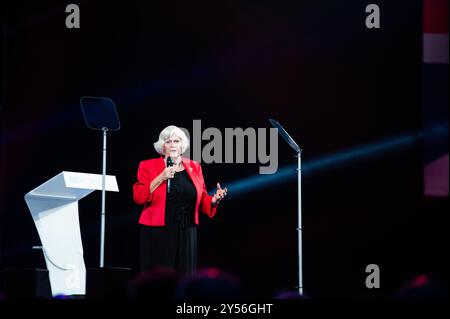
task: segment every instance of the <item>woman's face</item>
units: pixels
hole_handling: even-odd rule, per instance
[[[166,139],[164,143],[164,154],[171,157],[177,157],[182,154],[181,153],[181,139],[177,136],[175,135],[170,138]]]

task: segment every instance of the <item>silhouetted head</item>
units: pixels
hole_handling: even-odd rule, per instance
[[[395,298],[404,299],[439,299],[448,298],[448,280],[447,282],[443,280],[436,276],[430,275],[420,275],[415,277],[400,288],[395,295]]]
[[[130,297],[137,299],[168,299],[173,298],[177,286],[180,280],[180,275],[174,270],[163,267],[156,267],[139,274],[132,280],[130,287]]]
[[[198,271],[194,274],[181,282],[177,290],[176,295],[177,298],[186,299],[213,299],[236,298],[240,298],[244,296],[238,278],[227,272],[221,271],[215,268],[207,268]]]
[[[275,295],[275,299],[310,299],[310,297],[308,295],[304,294],[299,294],[299,292],[298,291],[290,290],[281,290]]]

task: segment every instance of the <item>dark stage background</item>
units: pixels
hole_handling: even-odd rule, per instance
[[[406,281],[418,274],[432,272],[447,275],[448,259],[447,216],[448,200],[429,200],[422,196],[422,141],[414,136],[421,130],[422,1],[376,1],[381,10],[381,28],[368,30],[365,26],[367,1],[178,1],[75,1],[81,8],[81,29],[65,28],[65,1],[3,1],[3,8],[1,139],[1,248],[0,267],[45,267],[42,252],[30,249],[40,242],[23,195],[63,170],[101,174],[101,135],[86,128],[79,103],[81,96],[106,96],[115,100],[122,125],[122,130],[110,134],[107,173],[117,176],[120,193],[107,193],[107,212],[105,265],[138,268],[138,219],[141,208],[132,203],[132,189],[139,161],[157,156],[152,146],[162,128],[172,124],[192,130],[192,120],[201,119],[203,128],[270,127],[268,118],[276,118],[302,146],[305,165],[321,157],[406,135],[413,137],[412,142],[331,167],[323,166],[303,178],[304,290],[313,297],[389,297]],[[233,194],[232,187],[213,220],[201,216],[199,232],[199,265],[216,267],[235,273],[251,296],[268,297],[283,289],[293,289],[297,282],[297,185],[294,171],[293,178],[240,194]],[[98,267],[101,193],[97,192],[80,201],[80,223],[87,267]],[[258,174],[258,164],[215,164],[203,166],[208,189],[213,189],[218,180],[225,186]],[[382,288],[369,290],[365,286],[365,267],[372,262],[380,266]],[[279,138],[279,168],[295,165],[296,161],[289,146]]]

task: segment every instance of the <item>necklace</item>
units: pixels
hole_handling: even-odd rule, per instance
[[[179,172],[184,170],[184,168],[181,160],[177,165],[176,172]]]
[[[179,159],[178,161],[177,159],[177,164],[175,166],[175,172],[179,172],[183,170],[183,164],[181,159]]]

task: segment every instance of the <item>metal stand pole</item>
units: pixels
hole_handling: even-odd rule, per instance
[[[106,173],[106,166],[107,144],[107,129],[108,128],[104,127],[102,128],[103,134],[103,152],[102,175],[102,192],[101,215],[101,231],[100,254],[100,268],[104,268],[104,253],[105,231],[105,203],[106,193],[105,189]]]
[[[301,206],[302,208],[301,199],[301,150],[295,155],[298,159],[298,166],[297,170],[298,186],[298,229],[297,227],[298,235],[298,291],[300,295],[303,295],[303,282],[302,259],[302,221]]]
[[[298,158],[297,176],[298,180],[298,228],[297,226],[298,237],[298,291],[300,295],[303,295],[303,284],[302,261],[302,216],[301,212],[302,208],[301,199],[301,157],[302,149],[298,145],[281,125],[280,123],[273,119],[269,119],[269,121],[272,125],[289,145],[293,148],[296,153],[294,156]]]

